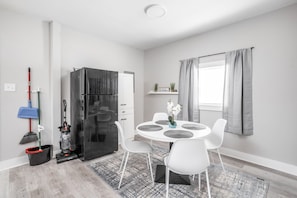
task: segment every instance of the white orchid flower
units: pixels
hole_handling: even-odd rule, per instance
[[[181,111],[181,107],[178,103],[175,107],[174,104],[170,99],[167,104],[167,110],[169,115],[176,117],[179,113]]]
[[[173,108],[174,104],[170,99],[167,103],[167,110],[169,115],[173,114],[172,113]]]
[[[172,112],[175,117],[178,115],[181,110],[181,108],[179,104],[176,105],[176,106],[172,108]]]

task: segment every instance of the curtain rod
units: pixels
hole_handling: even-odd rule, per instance
[[[212,56],[223,54],[227,53],[226,52],[222,52],[220,53],[216,53],[202,56],[196,57],[192,57],[195,58],[202,58]],[[254,49],[254,47],[250,47],[250,49]],[[179,60],[181,61],[186,60],[188,59],[182,59],[184,60]],[[193,58],[188,58],[191,59]]]

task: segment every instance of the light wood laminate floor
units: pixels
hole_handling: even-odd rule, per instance
[[[90,198],[119,197],[115,191],[109,186],[87,166],[91,161],[82,162],[78,159],[58,164],[57,164],[55,159],[38,166],[33,166],[25,165],[0,172],[0,198],[16,198],[20,197],[25,198],[49,198],[53,197],[66,198],[84,198],[82,197]],[[256,165],[227,157],[222,155],[225,166],[230,166],[240,170],[241,171],[253,174],[270,182],[267,198],[292,198],[297,197],[297,177]],[[215,153],[212,154],[215,163],[219,163]],[[168,146],[167,144],[153,142],[155,145]]]

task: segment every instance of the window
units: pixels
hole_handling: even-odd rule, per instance
[[[220,111],[222,110],[223,96],[224,85],[225,65],[225,57],[221,55],[220,56],[203,58],[200,59],[199,68],[199,108],[202,110],[215,110]]]

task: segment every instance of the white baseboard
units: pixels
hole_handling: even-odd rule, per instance
[[[19,157],[10,159],[8,160],[0,161],[0,171],[6,170],[12,168],[27,164],[29,163],[29,160],[27,155],[26,155]]]
[[[220,149],[221,154],[234,158],[238,159],[252,163],[266,167],[276,170],[286,173],[296,176],[297,176],[297,166],[274,160],[258,156],[246,153],[231,149],[222,147]]]
[[[1,171],[13,168],[27,164],[29,164],[29,160],[27,155],[24,155],[24,156],[13,158],[8,160],[0,161],[0,171]],[[62,151],[58,150],[54,150],[53,153],[53,159],[55,158],[56,154],[60,153]]]

